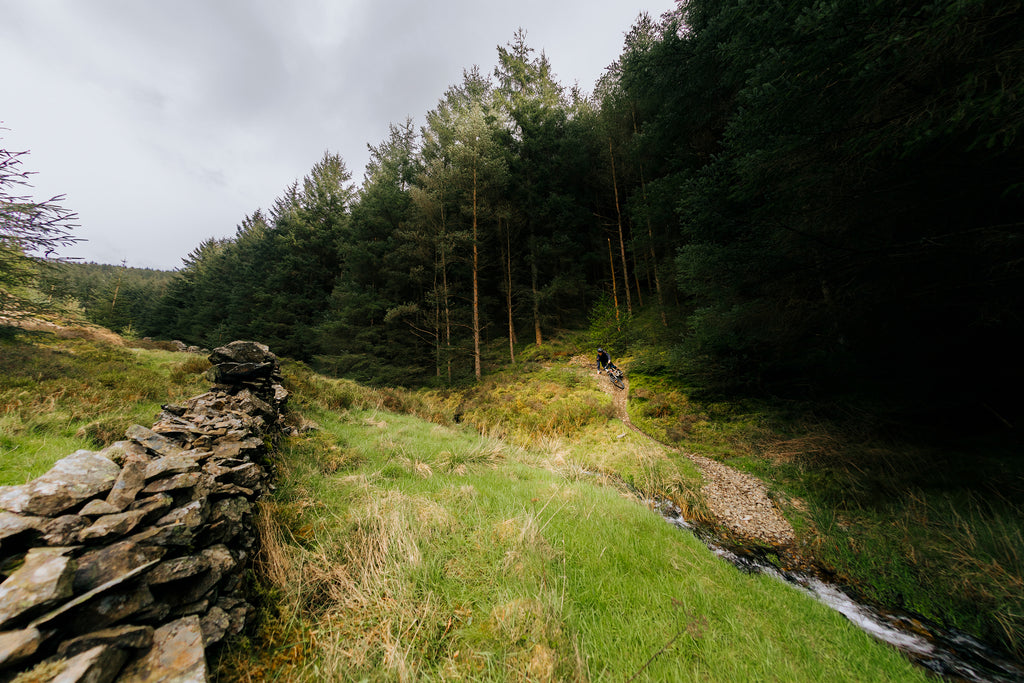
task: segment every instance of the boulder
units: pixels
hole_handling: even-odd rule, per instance
[[[221,347],[215,348],[209,357],[210,362],[215,365],[222,363],[274,364],[278,363],[278,358],[266,345],[253,341],[238,340]]]

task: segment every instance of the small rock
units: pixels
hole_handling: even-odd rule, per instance
[[[0,669],[4,668],[33,655],[45,638],[37,628],[28,628],[19,630],[0,633]]]
[[[151,459],[152,457],[143,446],[133,441],[118,441],[108,446],[101,451],[100,454],[121,466],[134,461],[143,461]]]
[[[150,626],[130,625],[125,625],[96,631],[62,642],[58,649],[58,654],[64,657],[73,656],[101,645],[105,645],[123,649],[135,650],[146,649],[152,646],[154,629]]]
[[[53,517],[79,503],[111,489],[120,472],[120,467],[108,458],[89,450],[79,450],[55,463],[47,473],[24,485],[0,487],[0,508],[16,513],[26,513],[40,516]]]
[[[4,628],[23,615],[42,610],[58,601],[71,596],[76,561],[66,556],[68,548],[32,548],[27,554],[21,567],[14,571],[0,586],[0,628]]]
[[[181,489],[193,487],[197,485],[202,479],[202,474],[199,472],[187,472],[164,479],[160,479],[152,482],[143,489],[142,493],[146,494],[171,491]]]
[[[167,552],[165,548],[152,545],[146,545],[130,540],[123,540],[82,554],[79,558],[73,586],[76,593],[83,593],[108,582],[118,577],[126,575],[137,568],[163,557]]]
[[[139,510],[131,510],[126,512],[102,516],[89,527],[80,531],[78,537],[84,543],[106,538],[122,536],[128,533],[138,525],[145,516],[145,511]]]
[[[192,577],[210,568],[210,561],[204,556],[184,556],[170,559],[159,564],[147,574],[146,579],[151,586],[158,585]]]
[[[0,542],[29,531],[38,532],[51,520],[41,517],[14,514],[5,510],[0,510]]]
[[[229,614],[220,607],[214,606],[201,618],[201,627],[203,635],[203,642],[205,648],[211,645],[221,641],[231,627],[231,619]]]
[[[126,432],[127,437],[161,456],[167,456],[176,455],[185,449],[172,441],[148,428],[138,425],[133,425]]]
[[[119,679],[119,683],[148,683],[156,681],[173,681],[177,683],[206,683],[207,672],[201,624],[198,616],[188,616],[159,628],[154,632],[153,645],[149,652],[125,668]]]
[[[108,683],[114,680],[127,658],[127,653],[123,650],[105,645],[99,645],[60,663],[59,668],[56,672],[51,671],[46,679],[51,683]]]
[[[148,464],[145,471],[145,480],[148,481],[170,474],[171,475],[184,473],[194,471],[199,467],[196,459],[180,454],[178,455],[163,457]]]
[[[125,463],[119,476],[112,489],[107,496],[107,502],[120,511],[125,509],[133,503],[137,495],[145,485],[145,474],[148,464],[143,460],[131,460]]]
[[[118,508],[104,500],[94,499],[90,501],[80,510],[79,514],[86,517],[90,517],[115,514],[121,512]]]
[[[78,543],[78,533],[92,523],[90,519],[79,515],[64,515],[51,520],[43,529],[43,539],[49,546],[66,546]]]

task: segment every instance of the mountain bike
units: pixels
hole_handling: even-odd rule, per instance
[[[623,371],[612,365],[607,368],[607,374],[610,382],[619,389],[625,389],[625,385],[623,381],[624,375]]]

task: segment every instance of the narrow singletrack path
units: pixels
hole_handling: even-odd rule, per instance
[[[685,455],[697,466],[705,482],[702,491],[710,511],[717,521],[739,537],[776,547],[791,546],[795,540],[795,534],[792,527],[769,496],[767,488],[760,479],[708,458],[684,451],[666,444],[660,444]],[[575,356],[572,364],[590,369],[601,389],[611,396],[616,416],[630,429],[653,439],[631,423],[627,410],[629,385],[628,377],[624,378],[626,388],[622,390],[615,388],[604,374],[598,374],[595,361],[585,356]]]

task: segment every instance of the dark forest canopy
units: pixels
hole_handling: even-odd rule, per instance
[[[690,0],[658,21],[643,15],[626,35],[624,50],[589,98],[558,83],[549,60],[529,47],[521,30],[499,52],[493,74],[473,69],[442,95],[420,130],[405,120],[375,147],[361,187],[355,186],[342,158],[330,153],[264,210],[245,217],[232,238],[207,240],[192,252],[138,331],[210,346],[237,338],[259,338],[283,354],[311,361],[325,370],[386,382],[453,381],[473,374],[481,341],[540,342],[556,329],[583,325],[594,310],[618,307],[624,345],[637,340],[630,323],[644,314],[669,330],[675,347],[670,369],[705,387],[793,393],[847,391],[852,385],[975,393],[981,400],[1020,385],[1024,304],[1024,144],[1024,20],[1020,2],[956,0],[933,3]]]

